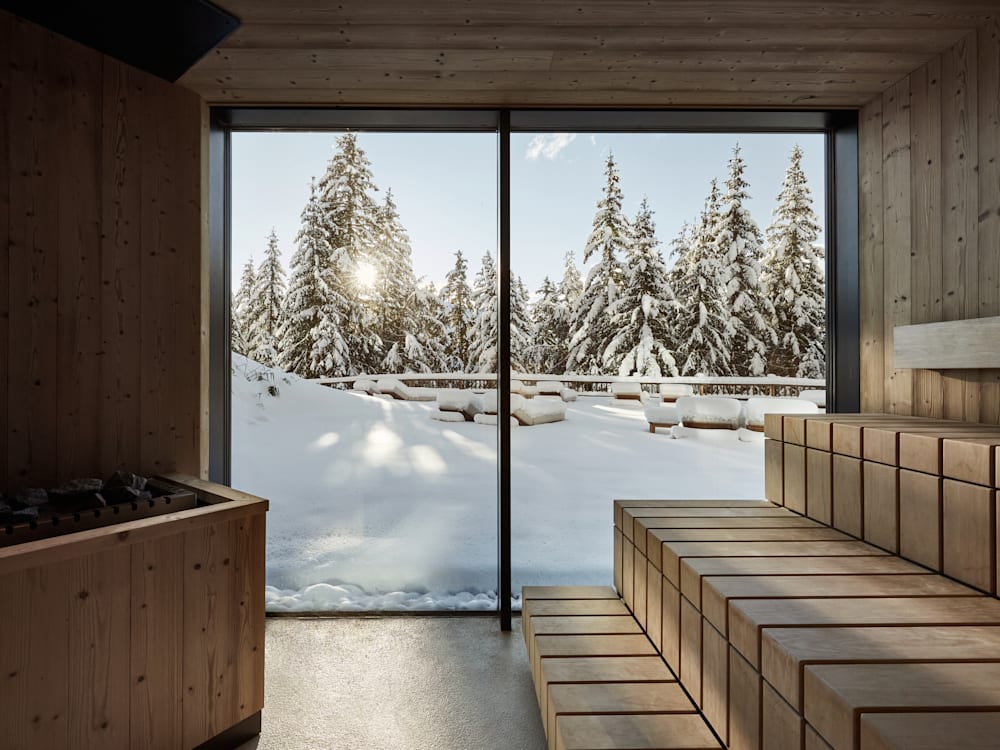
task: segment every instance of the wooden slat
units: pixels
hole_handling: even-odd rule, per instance
[[[227,603],[232,609],[236,618],[236,629],[230,636],[236,644],[236,658],[235,669],[237,689],[227,688],[235,694],[237,721],[241,721],[262,710],[264,706],[264,677],[265,622],[264,618],[266,515],[258,514],[229,522],[230,534],[235,537],[234,552],[230,573],[235,600]]]
[[[914,664],[872,664],[807,666],[804,671],[805,717],[835,748],[853,748],[855,736],[860,733],[858,719],[875,711],[900,711],[917,712],[954,709],[1000,710],[997,664],[951,664],[918,663]],[[948,738],[941,747],[969,747],[956,737]],[[929,718],[928,714],[911,714],[914,719]]]
[[[759,672],[754,668],[734,649],[729,646],[729,730],[728,747],[732,750],[760,750],[761,716],[760,707],[762,686]]]
[[[75,746],[126,750],[132,747],[130,736],[130,703],[122,698],[130,691],[130,651],[122,646],[130,641],[131,617],[129,597],[131,582],[130,549],[121,549],[86,557],[73,564],[69,585],[69,628],[75,647],[69,649],[67,674],[69,735]]]
[[[832,520],[832,478],[833,454],[809,448],[806,452],[806,515],[824,524],[830,524]]]
[[[911,151],[910,155],[912,243],[911,274],[912,284],[910,313],[912,322],[919,323],[942,320],[941,258],[941,100],[941,61],[936,57],[910,74],[910,101]],[[941,374],[930,370],[914,373],[914,414],[940,418],[943,414]]]
[[[702,717],[697,715],[653,715],[632,716],[610,715],[568,716],[559,720],[556,750],[600,750],[627,747],[637,750],[713,750],[721,747]]]
[[[943,490],[942,521],[942,572],[987,593],[996,593],[997,555],[995,492],[990,489],[952,480],[945,480]]]
[[[1000,733],[1000,712],[909,712],[905,713],[866,713],[860,717],[860,750],[895,750],[902,747],[911,750],[930,750],[943,747],[987,747],[995,742]]]
[[[832,513],[834,527],[854,536],[861,537],[863,532],[862,460],[835,454],[833,458],[832,487],[833,508]]]
[[[992,487],[995,479],[995,467],[996,447],[1000,447],[1000,437],[976,437],[947,438],[942,441],[942,472],[945,477]]]
[[[762,705],[761,716],[761,747],[767,750],[800,750],[804,741],[804,722],[794,708],[775,690],[765,680],[762,684],[761,701]]]
[[[702,707],[702,617],[700,612],[683,596],[680,600],[679,621],[680,644],[679,677],[695,704]]]
[[[859,218],[860,336],[861,342],[860,365],[860,384],[861,406],[863,411],[883,411],[886,407],[884,396],[884,351],[883,242],[884,227],[883,216],[883,156],[882,133],[883,122],[882,97],[876,97],[861,109],[859,117]]]
[[[895,357],[899,367],[934,369],[984,369],[1000,367],[1000,359],[993,344],[1000,335],[1000,315],[973,319],[899,326],[895,331]]]
[[[765,472],[765,497],[770,501],[778,505],[783,505],[783,444],[780,440],[766,439],[764,446]],[[764,415],[768,417],[773,415]]]
[[[905,470],[899,471],[899,553],[904,557],[936,571],[941,571],[941,549],[942,481],[941,477]]]
[[[899,507],[898,468],[864,460],[862,468],[863,486],[864,540],[896,554],[899,549]]]
[[[646,586],[646,618],[644,629],[654,646],[659,651],[662,647],[662,612],[664,579],[660,571],[647,561]]]
[[[818,529],[821,525],[816,521],[790,514],[786,516],[710,517],[692,518],[688,517],[662,518],[642,518],[636,520],[636,525],[639,530],[635,542],[638,549],[648,556],[659,570],[660,556],[653,551],[663,540],[654,536],[655,532],[667,529],[673,530],[739,529]]]
[[[884,262],[885,298],[883,332],[886,384],[885,407],[889,413],[911,414],[913,407],[913,374],[893,363],[894,353],[893,345],[894,327],[911,323],[910,307],[911,291],[911,207],[909,79],[905,78],[883,93],[883,161]]]
[[[934,596],[902,597],[889,595],[884,597],[840,598],[733,599],[729,605],[729,642],[755,669],[759,668],[760,660],[761,635],[764,629],[830,626],[865,626],[947,625],[1000,624],[1000,602],[985,596],[946,597]]]
[[[708,621],[702,618],[702,709],[706,719],[727,746],[729,742],[729,647],[727,639],[714,628]]]
[[[786,442],[783,447],[783,501],[786,508],[797,513],[804,514],[806,510],[806,448],[801,445],[794,445]]]
[[[764,630],[761,646],[761,675],[792,706],[800,709],[802,668],[815,664],[905,662],[997,662],[1000,658],[1000,626],[908,626],[910,627],[798,628]]]
[[[941,476],[943,472],[942,455],[942,440],[946,438],[978,437],[998,434],[993,426],[958,423],[958,426],[928,433],[920,432],[907,432],[899,435],[899,467]]]
[[[175,536],[133,545],[131,549],[131,668],[129,682],[131,709],[130,747],[141,749],[167,748],[171,750],[182,750],[183,706],[182,660],[183,648],[183,589],[184,549]]]

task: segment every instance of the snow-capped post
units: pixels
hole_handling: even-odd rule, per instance
[[[259,363],[271,367],[277,367],[281,361],[281,336],[285,323],[285,300],[286,292],[285,273],[280,260],[280,253],[276,231],[272,228],[269,235],[262,262],[256,273],[250,305],[252,312],[251,318],[247,322],[249,333],[249,357]]]
[[[603,355],[604,372],[616,372],[622,376],[639,375],[656,377],[677,376],[678,372],[672,350],[670,323],[676,303],[669,281],[667,268],[659,251],[651,210],[645,197],[631,226],[625,265],[625,283],[621,293],[608,309],[615,333]]]
[[[447,339],[445,347],[445,354],[449,371],[462,372],[471,364],[470,347],[468,332],[473,319],[472,293],[467,278],[467,263],[462,253],[459,249],[455,254],[455,265],[447,275],[445,285],[440,293]]]
[[[730,368],[727,344],[726,327],[729,316],[724,297],[727,274],[713,236],[713,229],[719,218],[719,194],[716,180],[712,179],[711,188],[697,226],[693,228],[685,225],[680,234],[672,243],[676,259],[670,274],[670,282],[678,304],[674,316],[672,338],[680,374],[716,376],[728,374]]]
[[[769,355],[769,372],[781,376],[820,378],[825,376],[825,333],[826,321],[823,248],[816,243],[819,231],[819,221],[812,208],[812,197],[801,165],[802,151],[797,144],[792,150],[773,220],[766,233],[767,244],[763,262],[761,285],[765,295],[773,304],[772,326],[777,336],[777,343]]]
[[[727,275],[725,289],[726,306],[729,317],[726,326],[726,340],[728,344],[730,371],[722,374],[738,376],[763,376],[767,369],[767,356],[777,340],[771,325],[773,306],[761,292],[760,283],[761,231],[743,203],[750,197],[747,191],[749,186],[743,176],[745,166],[738,143],[729,162],[730,172],[714,232],[715,238]]]
[[[608,155],[605,169],[606,183],[603,197],[597,204],[592,230],[585,245],[583,260],[587,264],[595,254],[599,259],[590,270],[570,328],[571,335],[567,365],[567,373],[602,374],[603,361],[602,356],[615,331],[607,309],[618,297],[623,283],[623,271],[619,258],[624,254],[627,235],[627,222],[622,212],[623,195],[619,185],[619,174],[612,154]]]

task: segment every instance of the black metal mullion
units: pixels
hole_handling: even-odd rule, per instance
[[[500,111],[498,132],[499,144],[498,228],[499,235],[497,269],[498,277],[498,367],[497,378],[498,400],[498,591],[498,609],[501,631],[512,630],[511,596],[512,592],[511,569],[511,464],[510,391],[510,294],[511,290],[510,251],[510,110]]]

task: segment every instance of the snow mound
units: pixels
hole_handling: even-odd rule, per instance
[[[689,396],[679,398],[676,403],[676,407],[683,425],[688,427],[715,426],[726,427],[734,430],[738,429],[742,408],[740,401],[732,398],[708,396]]]
[[[692,385],[667,383],[659,385],[659,392],[660,396],[663,401],[671,402],[675,401],[679,398],[687,396],[691,396],[695,393]]]
[[[615,399],[632,399],[641,400],[643,394],[640,383],[634,382],[618,382],[610,384],[610,392]]]
[[[447,411],[432,411],[429,413],[431,419],[436,421],[454,423],[467,421],[465,417],[461,412]]]
[[[742,428],[737,431],[737,436],[739,441],[749,443],[759,443],[763,444],[765,437],[762,432]]]
[[[647,422],[651,425],[659,425],[672,426],[678,424],[680,420],[677,407],[673,406],[654,406],[645,408],[644,413]]]
[[[316,583],[299,590],[277,588],[273,586],[265,586],[265,606],[268,611],[288,612],[337,611],[408,610],[412,611],[431,610],[486,611],[497,609],[497,594],[492,591],[482,593],[464,592],[418,592],[398,591],[381,594],[371,594],[356,585]]]
[[[357,391],[361,391],[369,393],[374,393],[376,389],[376,384],[374,380],[362,378],[353,382],[353,390]]]
[[[445,389],[438,392],[437,397],[438,408],[442,411],[462,413],[466,420],[471,421],[475,416],[483,411],[481,397],[470,390],[462,389]]]
[[[560,395],[564,388],[563,384],[559,381],[550,381],[537,382],[536,388],[539,395]]]
[[[765,414],[772,413],[787,413],[791,414],[808,413],[818,413],[819,409],[814,402],[798,398],[762,397],[752,397],[747,400],[745,406],[745,422],[747,426],[763,426]]]
[[[432,389],[410,387],[405,385],[397,379],[393,378],[380,378],[375,384],[375,391],[382,394],[387,394],[396,399],[410,401],[435,401],[436,395]]]
[[[488,414],[496,414],[498,410],[497,403],[498,403],[497,392],[495,389],[490,389],[479,395],[478,398],[481,412]]]
[[[496,426],[498,423],[498,415],[494,414],[489,414],[481,413],[474,416],[473,421],[478,424]],[[510,419],[512,427],[519,426],[519,423],[516,418],[512,416]]]
[[[531,398],[538,393],[537,387],[533,385],[527,385],[520,380],[512,379],[511,382],[510,389],[512,394],[518,394],[526,398]]]
[[[564,402],[575,402],[578,397],[577,391],[571,388],[563,388],[559,394],[561,398]]]
[[[806,389],[799,392],[799,398],[812,402],[821,408],[826,408],[826,391],[821,389]]]
[[[522,425],[529,426],[566,420],[566,405],[561,401],[534,399],[530,400],[524,400],[515,410],[512,403],[512,414]]]

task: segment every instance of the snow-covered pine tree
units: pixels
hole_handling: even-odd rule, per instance
[[[400,221],[397,209],[392,197],[392,191],[388,189],[383,203],[379,210],[375,252],[375,266],[378,270],[370,305],[375,321],[375,330],[387,351],[379,369],[386,372],[403,372],[420,370],[420,363],[409,359],[406,355],[407,350],[414,348],[406,344],[406,336],[416,331],[417,303],[417,284],[412,265],[412,253],[408,236]]]
[[[608,310],[620,293],[623,280],[623,271],[619,258],[624,254],[627,237],[627,222],[622,212],[622,192],[619,186],[619,174],[612,154],[609,154],[605,168],[606,182],[603,198],[598,202],[591,232],[585,246],[583,260],[586,265],[594,255],[598,256],[597,262],[590,270],[571,323],[567,373],[602,374],[603,355],[615,332]]]
[[[444,310],[433,283],[418,283],[414,293],[412,324],[405,335],[403,352],[411,368],[419,372],[441,372],[447,369],[447,358],[445,349],[447,337],[444,321]]]
[[[812,207],[811,192],[801,166],[802,150],[795,144],[773,215],[775,219],[766,232],[767,242],[761,277],[762,292],[772,302],[774,309],[772,325],[778,340],[769,357],[769,372],[775,375],[797,377],[825,377],[825,317],[824,258],[823,248],[816,244],[820,226]]]
[[[770,301],[761,292],[760,284],[761,232],[744,203],[749,199],[748,184],[743,176],[745,166],[738,143],[729,162],[730,172],[720,207],[719,218],[714,228],[714,239],[728,274],[725,290],[726,308],[729,314],[726,331],[730,370],[726,375],[745,376],[763,376],[767,369],[767,355],[776,342],[771,323],[773,308]]]
[[[329,376],[334,370],[334,363],[342,365],[350,360],[350,353],[339,327],[340,316],[331,304],[341,300],[331,296],[326,282],[332,252],[328,243],[324,212],[319,202],[314,181],[310,187],[310,197],[301,215],[301,226],[296,239],[296,250],[290,261],[290,275],[285,307],[286,321],[281,340],[281,348],[284,369],[307,378]]]
[[[513,279],[511,285],[510,318],[510,330],[509,334],[511,363],[514,368],[525,372],[529,370],[532,364],[531,355],[531,348],[536,338],[533,322],[529,313],[529,302],[530,296],[523,279],[518,276]]]
[[[331,359],[333,369],[330,375],[349,375],[377,370],[382,358],[382,343],[375,329],[370,300],[372,291],[367,284],[379,274],[376,241],[379,210],[372,196],[377,191],[367,156],[359,146],[355,134],[347,133],[337,138],[336,150],[318,184],[318,202],[324,217],[324,227],[330,252],[325,280],[328,287],[328,300],[342,300],[336,304],[340,322],[326,324],[326,333],[331,333],[334,324],[347,346],[347,359],[335,353]]]
[[[252,349],[251,342],[252,337],[251,324],[251,317],[253,313],[253,291],[256,281],[256,277],[252,255],[244,266],[239,286],[231,300],[231,350],[249,357]]]
[[[622,291],[608,309],[616,333],[604,352],[603,363],[606,372],[615,372],[622,376],[638,375],[655,377],[676,376],[678,372],[672,349],[671,334],[671,323],[676,302],[669,282],[668,271],[658,247],[659,241],[655,235],[655,227],[648,201],[644,198],[636,215],[630,226],[630,234],[625,266],[625,283]]]
[[[468,335],[470,349],[469,360],[469,371],[481,373],[496,373],[498,358],[497,348],[498,332],[497,272],[491,252],[487,251],[482,260],[482,265],[473,282],[473,316]]]
[[[456,260],[454,266],[447,275],[445,285],[440,293],[443,310],[443,318],[447,338],[445,346],[446,368],[449,372],[464,372],[470,363],[470,345],[468,333],[473,317],[472,292],[468,283],[467,272],[467,262],[460,250],[455,253]]]
[[[726,271],[713,240],[712,231],[718,220],[719,210],[719,193],[717,183],[713,178],[710,191],[696,228],[685,225],[672,244],[676,259],[669,278],[677,303],[674,316],[672,336],[676,361],[681,375],[697,375],[718,376],[729,372],[728,351],[726,347],[726,326],[729,316],[724,303],[724,290],[727,278]]]
[[[280,252],[277,235],[272,227],[264,253],[263,259],[256,273],[252,294],[252,319],[247,322],[250,333],[250,357],[257,362],[272,367],[278,367],[281,361],[280,350],[281,343],[280,339],[285,320],[285,298],[286,292],[285,273],[280,260]]]
[[[537,299],[530,308],[534,337],[526,356],[530,368],[533,372],[551,374],[562,374],[565,368],[566,358],[566,343],[565,318],[560,315],[559,290],[549,278],[545,277],[541,286],[537,292]]]

